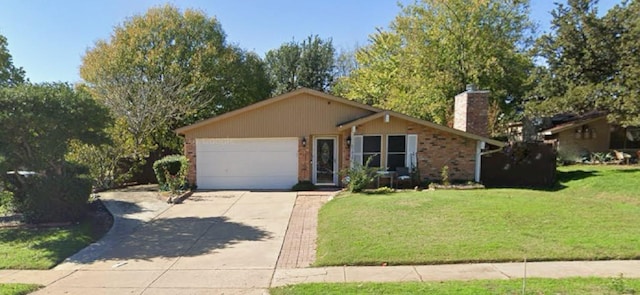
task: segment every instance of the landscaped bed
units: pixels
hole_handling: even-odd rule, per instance
[[[381,283],[318,283],[294,285],[276,288],[272,288],[269,292],[273,295],[314,294],[447,294],[466,294],[470,295],[493,294],[522,294],[523,284],[521,279],[511,280],[489,280],[467,281],[425,282]],[[558,279],[531,279],[526,280],[526,294],[579,294],[583,295],[622,294],[634,294],[640,291],[640,279],[614,278],[580,278]]]
[[[628,259],[640,258],[640,167],[608,166],[570,166],[559,168],[559,186],[550,190],[512,189],[409,191],[383,195],[343,194],[325,205],[319,212],[317,266],[332,265],[432,264],[447,263],[520,261],[567,260]]]

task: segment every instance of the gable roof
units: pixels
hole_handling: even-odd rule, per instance
[[[555,134],[587,124],[606,118],[606,115],[599,115],[599,116],[583,118],[578,120],[572,121],[557,125],[551,128],[541,131],[541,135],[551,135]]]
[[[351,121],[338,124],[337,126],[339,130],[344,130],[359,125],[363,124],[382,117],[388,115],[414,123],[445,132],[450,133],[467,138],[480,141],[483,141],[495,146],[502,147],[506,145],[506,143],[463,131],[434,123],[392,111],[384,110],[383,111]]]
[[[381,109],[357,102],[318,91],[306,88],[299,88],[299,89],[271,98],[252,104],[248,106],[207,119],[176,129],[175,132],[179,134],[184,134],[189,131],[220,121],[237,116],[246,112],[261,108],[301,94],[309,94],[332,101],[344,104],[373,112],[373,114],[348,122],[344,122],[337,125],[338,130],[344,130],[353,126],[360,125],[381,117],[388,115],[445,132],[450,133],[474,140],[483,141],[496,146],[502,147],[506,143],[441,125],[395,112]]]
[[[239,109],[232,111],[207,119],[197,122],[193,124],[176,129],[175,132],[179,134],[183,134],[191,130],[244,113],[253,110],[263,107],[300,94],[308,94],[320,97],[329,100],[368,110],[374,112],[384,111],[374,107],[331,95],[315,90],[307,88],[300,88],[293,91],[261,101],[255,103]]]

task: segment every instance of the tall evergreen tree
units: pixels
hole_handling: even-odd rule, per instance
[[[25,82],[25,71],[20,67],[15,67],[13,64],[12,57],[7,47],[8,45],[7,38],[0,34],[0,87],[15,86]]]
[[[603,17],[598,17],[597,0],[569,0],[566,5],[560,4],[553,10],[552,32],[540,37],[537,42],[537,50],[539,57],[547,64],[540,67],[536,77],[538,85],[530,94],[531,101],[527,106],[528,113],[532,116],[545,116],[564,112],[578,115],[594,111],[608,112],[610,121],[624,125],[640,125],[640,80],[638,76],[640,41],[640,4],[636,1],[615,6]]]

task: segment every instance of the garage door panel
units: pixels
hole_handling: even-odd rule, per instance
[[[200,139],[196,140],[197,183],[199,188],[208,189],[289,189],[298,180],[297,138],[281,138],[273,139]]]
[[[287,150],[293,150],[297,149],[297,140],[289,140],[285,141],[278,139],[264,139],[260,140],[252,139],[221,139],[219,140],[206,140],[198,141],[201,152],[273,152]]]
[[[280,174],[290,175],[297,173],[297,166],[281,164],[290,161],[286,158],[291,157],[289,153],[269,153],[268,157],[258,153],[203,153],[203,157],[207,158],[206,164],[197,166],[198,174],[210,176],[238,176],[242,175],[253,176]]]
[[[289,189],[293,184],[283,188],[280,184],[289,181],[289,176],[283,177],[261,177],[226,177],[218,178],[214,181],[211,181],[212,177],[205,180],[201,186],[199,184],[199,187],[211,189]]]

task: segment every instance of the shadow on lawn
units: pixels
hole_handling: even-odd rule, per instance
[[[590,170],[575,170],[571,171],[556,171],[557,182],[553,187],[544,189],[538,189],[545,191],[558,191],[567,188],[571,182],[586,179],[586,178],[603,176],[602,171]],[[640,171],[640,169],[636,168],[630,169],[616,169],[608,172],[609,174],[613,174],[615,178],[615,174],[621,174],[636,173]]]
[[[593,171],[575,170],[573,171],[557,171],[557,181],[560,183],[565,183],[573,181],[581,180],[589,177],[601,175],[598,171]]]
[[[244,241],[259,241],[269,239],[273,237],[272,233],[259,228],[236,222],[229,221],[226,217],[221,216],[200,218],[194,217],[161,218],[148,222],[136,219],[127,218],[127,214],[144,213],[144,209],[134,203],[117,200],[105,200],[105,204],[115,216],[114,226],[104,238],[65,260],[73,263],[88,264],[96,261],[115,260],[123,261],[132,260],[149,260],[163,257],[167,258],[183,256],[195,256],[214,252]]]

